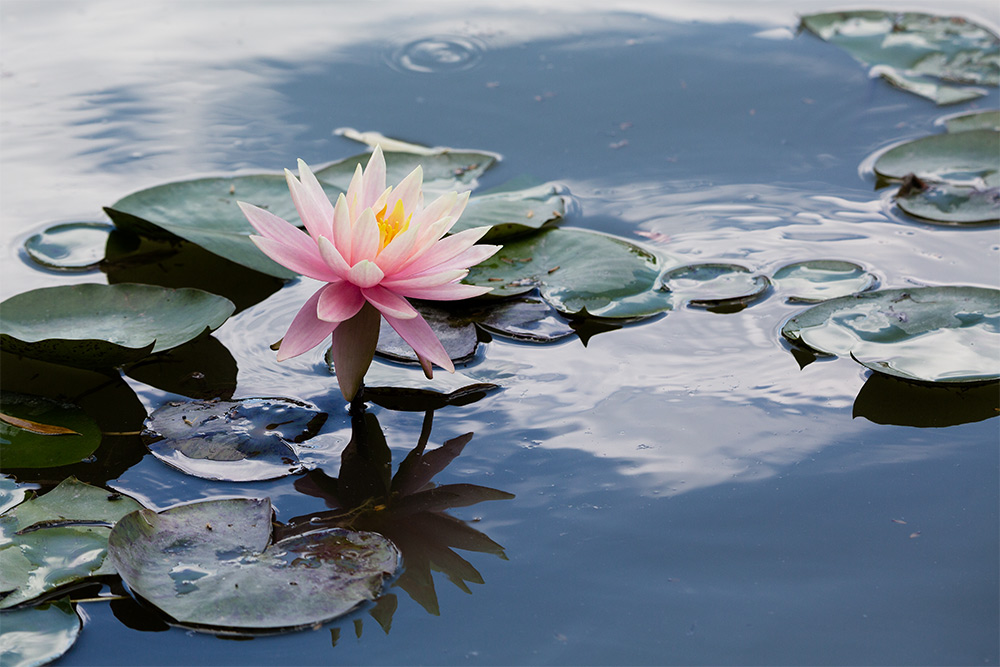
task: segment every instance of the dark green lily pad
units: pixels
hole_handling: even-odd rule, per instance
[[[96,268],[104,257],[107,238],[113,227],[104,223],[86,222],[55,224],[39,234],[33,235],[26,240],[24,246],[26,254],[36,263],[46,268],[64,271],[84,271]]]
[[[545,343],[560,340],[576,333],[573,328],[542,300],[531,296],[509,298],[478,310],[474,310],[472,314],[478,326],[490,333],[522,341]]]
[[[80,284],[37,289],[10,297],[0,305],[0,342],[5,350],[34,358],[85,368],[107,368],[135,361],[153,353],[167,350],[194,339],[221,326],[235,309],[231,301],[196,289],[170,289],[146,285],[124,284],[118,285]]]
[[[713,309],[743,307],[762,297],[770,287],[770,283],[766,276],[756,275],[745,267],[731,264],[711,263],[704,263],[678,267],[663,273],[660,290],[668,294],[673,301],[673,307],[679,307],[685,303],[692,306]]]
[[[883,178],[901,180],[911,174],[921,179],[971,186],[978,180],[989,186],[1000,186],[1000,162],[996,159],[1000,151],[1000,132],[992,130],[970,130],[972,131],[931,135],[899,145],[883,153],[876,161],[874,167],[876,173]]]
[[[833,299],[819,304],[790,319],[782,329],[782,334],[790,341],[803,344],[821,353],[853,357],[873,370],[905,379],[926,382],[963,383],[989,381],[1000,377],[1000,290],[976,287],[944,286],[903,289],[882,290]]]
[[[777,270],[772,277],[772,281],[776,288],[787,295],[787,299],[793,302],[814,303],[864,291],[874,288],[878,283],[878,278],[856,263],[837,260],[808,260],[787,265]]]
[[[1000,187],[981,188],[951,185],[946,183],[921,183],[922,187],[903,187],[896,196],[895,202],[898,207],[909,215],[933,222],[954,225],[1000,222]]]
[[[54,602],[30,608],[5,611],[0,614],[0,623],[3,635],[0,641],[3,651],[3,667],[34,667],[47,664],[59,658],[75,643],[82,627],[82,621],[67,598]]]
[[[131,590],[172,618],[175,622],[198,629],[269,632],[302,628],[324,623],[349,612],[363,602],[377,598],[385,581],[399,568],[399,552],[390,541],[378,534],[335,528],[317,530],[271,543],[272,508],[269,500],[235,499],[206,501],[182,506],[158,513],[142,509],[123,518],[112,532],[108,546],[109,558]]]
[[[640,247],[613,236],[575,229],[550,229],[504,245],[497,254],[471,269],[464,282],[493,288],[492,296],[516,296],[538,289],[542,298],[560,313],[571,315],[632,319],[651,316],[669,309],[671,304],[664,293],[653,289],[661,267],[660,259]]]
[[[312,406],[285,398],[248,398],[235,401],[198,401],[169,403],[153,412],[147,423],[147,445],[152,454],[165,463],[187,474],[208,479],[245,482],[279,478],[301,471],[301,462],[289,442],[302,442],[314,436],[325,421],[327,416]]]
[[[554,184],[545,184],[521,187],[523,180],[515,179],[514,181],[491,191],[471,198],[466,209],[455,226],[451,229],[451,233],[482,226],[491,226],[490,230],[482,240],[489,243],[501,243],[558,223],[566,213],[566,198]]]
[[[459,311],[448,310],[424,303],[414,304],[443,345],[453,363],[465,363],[474,358],[478,347],[478,339],[473,321]],[[419,363],[415,352],[390,326],[383,322],[380,328],[376,353],[383,358],[398,362],[414,364]]]
[[[74,524],[98,524],[108,528],[126,514],[140,508],[140,504],[130,497],[82,482],[70,476],[46,494],[28,499],[0,516],[0,535],[7,539],[20,531]]]
[[[29,430],[0,418],[0,464],[4,469],[27,468],[48,468],[77,463],[90,456],[101,444],[102,432],[98,425],[78,406],[58,402],[44,398],[5,391],[0,397],[0,413],[39,424],[69,429],[72,433],[43,434],[34,429]]]
[[[989,130],[1000,131],[1000,110],[991,110],[968,113],[964,113],[948,117],[944,121],[947,132],[952,133],[983,129]]]
[[[802,17],[802,25],[820,38],[842,47],[855,58],[898,87],[933,100],[939,104],[957,103],[982,96],[986,92],[978,89],[950,85],[946,82],[985,85],[997,85],[1000,74],[1000,39],[989,29],[964,18],[938,16],[913,12],[899,13],[876,11],[846,11],[811,15]]]

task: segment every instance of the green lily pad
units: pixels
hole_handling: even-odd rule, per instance
[[[6,540],[13,539],[15,534],[26,529],[35,529],[74,524],[102,524],[108,528],[126,514],[140,508],[140,504],[130,497],[82,482],[70,476],[46,494],[32,498],[21,503],[0,517],[0,539]]]
[[[47,664],[59,658],[75,643],[82,627],[82,621],[67,598],[54,602],[30,608],[5,611],[0,616],[0,650],[3,667],[34,667]]]
[[[1000,162],[996,159],[1000,151],[1000,132],[992,130],[970,130],[972,131],[931,135],[899,145],[883,153],[876,161],[874,167],[876,173],[883,178],[901,180],[911,174],[921,179],[970,186],[983,183],[989,186],[1000,186]]]
[[[0,305],[0,342],[4,350],[29,357],[85,368],[105,368],[136,361],[150,354],[173,348],[219,327],[233,313],[234,305],[227,299],[196,289],[170,289],[146,285],[126,284],[116,285],[81,284],[37,289],[10,297]]]
[[[28,493],[27,488],[21,486],[13,479],[4,475],[0,475],[0,514],[23,501]]]
[[[323,623],[350,612],[361,603],[377,597],[386,579],[395,573],[401,561],[397,548],[380,534],[335,528],[321,529],[271,543],[272,511],[269,499],[232,499],[207,501],[181,506],[159,513],[141,509],[121,519],[112,532],[108,546],[109,557],[130,589],[178,623],[198,629],[262,632],[297,629]]]
[[[104,223],[78,222],[55,225],[38,234],[33,235],[26,240],[24,246],[26,254],[36,263],[46,268],[64,271],[84,271],[96,268],[104,257],[107,238],[113,227]]]
[[[198,401],[169,403],[153,412],[148,421],[147,445],[152,454],[165,463],[187,474],[208,479],[245,482],[279,478],[301,471],[301,462],[289,442],[302,442],[314,436],[325,421],[327,415],[310,406],[287,398],[248,398],[235,401]]]
[[[78,406],[57,402],[45,398],[5,391],[0,397],[0,414],[41,425],[60,427],[71,432],[44,434],[35,428],[28,429],[0,418],[0,460],[4,469],[29,468],[48,468],[77,463],[90,456],[101,445],[102,433],[98,425]]]
[[[461,313],[419,302],[416,307],[442,344],[452,361],[456,363],[465,363],[474,358],[478,347],[478,339],[475,327],[471,319]],[[375,353],[384,358],[397,362],[414,364],[419,363],[415,352],[392,328],[383,322],[379,330],[379,338]]]
[[[983,129],[1000,131],[1000,110],[990,110],[954,115],[946,118],[944,122],[947,132],[952,133]]]
[[[484,242],[499,243],[552,226],[562,220],[566,210],[566,198],[554,184],[547,184],[521,187],[522,180],[516,179],[504,186],[471,198],[465,211],[452,229],[451,233],[482,226],[491,226],[490,230],[483,238]]]
[[[521,341],[545,343],[563,339],[575,333],[573,327],[557,315],[555,311],[543,301],[535,297],[513,297],[473,311],[472,315],[475,319],[478,326],[490,333]]]
[[[921,183],[922,187],[902,187],[895,198],[896,205],[909,215],[938,223],[956,225],[1000,222],[1000,187],[980,188],[937,183]]]
[[[772,281],[776,288],[787,295],[788,300],[794,302],[813,303],[861,292],[874,288],[878,283],[878,278],[856,263],[837,260],[808,260],[787,265],[777,270],[772,277]]]
[[[714,309],[729,309],[743,307],[763,296],[771,285],[766,276],[754,275],[748,268],[738,265],[714,263],[704,263],[678,267],[665,272],[661,278],[661,291],[668,293],[673,300],[674,307],[678,307],[685,303],[695,307]]]
[[[537,288],[542,298],[560,313],[571,315],[632,319],[651,316],[671,308],[665,293],[653,289],[661,267],[660,258],[640,247],[613,236],[575,229],[550,229],[504,245],[497,254],[471,269],[464,282],[493,288],[492,296],[519,296]]]
[[[989,29],[964,18],[938,16],[913,12],[899,13],[876,11],[844,11],[803,16],[802,25],[820,38],[844,48],[856,59],[898,87],[933,100],[939,104],[955,103],[982,96],[986,91],[950,85],[946,82],[996,86],[1000,77],[1000,39]]]
[[[835,299],[821,303],[790,319],[782,328],[782,334],[790,341],[803,344],[821,353],[853,357],[873,370],[909,380],[957,383],[990,381],[1000,377],[1000,290],[978,287],[944,286],[874,291]]]

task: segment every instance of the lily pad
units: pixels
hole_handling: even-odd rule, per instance
[[[47,468],[78,463],[92,454],[101,443],[102,433],[98,425],[79,407],[39,397],[5,391],[0,397],[0,458],[4,469],[25,468]],[[57,427],[65,431],[32,427],[22,424],[19,420],[27,420],[29,424]]]
[[[490,230],[482,240],[490,243],[502,243],[516,237],[531,233],[559,222],[566,213],[566,198],[554,184],[548,184],[520,187],[522,180],[517,180],[489,192],[471,198],[466,209],[450,233],[483,226],[491,226]]]
[[[169,403],[153,412],[148,421],[147,445],[152,454],[165,463],[187,474],[208,479],[245,482],[279,478],[302,470],[296,451],[288,443],[305,441],[315,435],[326,419],[326,414],[306,404],[286,398],[247,398],[235,401],[198,401]]]
[[[909,380],[957,383],[990,381],[1000,377],[1000,290],[976,287],[944,286],[874,291],[835,299],[821,303],[790,319],[782,329],[782,334],[791,341],[803,344],[821,353],[843,356],[849,355],[873,370]]]
[[[771,285],[766,276],[756,275],[745,267],[731,264],[711,263],[704,263],[678,267],[665,272],[661,278],[661,291],[668,293],[673,300],[674,307],[678,307],[685,303],[695,307],[714,309],[727,309],[743,307],[763,296]]]
[[[814,303],[871,289],[878,284],[878,278],[856,263],[838,260],[808,260],[787,265],[777,270],[772,277],[772,281],[776,288],[787,295],[788,300],[794,302]]]
[[[465,363],[474,358],[478,347],[478,338],[472,320],[458,312],[432,306],[425,303],[415,305],[443,345],[451,360],[456,363]],[[382,357],[397,362],[416,364],[418,360],[414,351],[384,320],[379,330],[379,338],[375,353]]]
[[[1000,132],[985,129],[932,135],[901,144],[883,153],[876,161],[874,167],[876,173],[883,178],[901,180],[911,174],[921,179],[970,186],[981,184],[1000,186],[1000,162],[996,159],[1000,151]]]
[[[613,236],[575,229],[549,229],[505,245],[497,254],[471,269],[464,282],[493,288],[492,296],[513,296],[525,294],[536,288],[544,300],[561,313],[571,315],[634,319],[651,316],[669,309],[670,300],[653,286],[661,269],[660,258],[640,247]]]
[[[1,612],[0,653],[3,657],[2,667],[33,667],[47,664],[59,658],[75,643],[82,628],[82,621],[67,598],[40,606]]]
[[[125,284],[118,285],[78,284],[37,289],[10,297],[0,305],[0,342],[5,350],[33,358],[86,368],[105,368],[136,361],[150,354],[173,348],[221,326],[235,309],[231,301],[221,297],[196,289],[170,289],[147,285]]]
[[[985,85],[997,85],[1000,74],[1000,39],[989,29],[964,18],[939,16],[912,12],[900,13],[877,11],[846,11],[810,15],[802,17],[802,25],[820,38],[843,48],[859,61],[872,68],[873,74],[879,74],[898,87],[933,100],[939,104],[955,103],[982,96],[986,92],[978,89],[948,85],[948,82]]]
[[[510,298],[471,312],[478,326],[490,333],[517,340],[539,343],[547,343],[563,339],[576,333],[573,328],[542,300],[531,296]]]
[[[4,475],[0,475],[0,514],[23,501],[28,493],[28,489],[20,485],[13,479]]]
[[[990,110],[960,114],[947,117],[944,121],[947,132],[952,133],[983,129],[989,130],[1000,131],[1000,110]]]
[[[981,188],[951,185],[946,183],[922,183],[917,187],[902,187],[895,198],[896,205],[907,214],[933,222],[956,225],[1000,222],[1000,187]]]
[[[86,271],[96,268],[104,257],[107,238],[113,227],[104,223],[84,222],[57,224],[38,234],[33,235],[26,240],[24,246],[26,254],[36,263],[46,268],[64,271]]]
[[[317,530],[271,543],[272,507],[268,499],[235,499],[206,501],[177,507],[160,513],[142,509],[123,518],[113,530],[108,544],[109,558],[131,590],[181,624],[199,629],[269,632],[302,628],[330,621],[377,597],[386,579],[395,573],[400,563],[399,552],[390,541],[378,534],[335,528]]]

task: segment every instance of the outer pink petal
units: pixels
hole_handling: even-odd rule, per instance
[[[496,253],[503,246],[482,244],[475,245],[454,257],[435,266],[418,273],[407,272],[406,277],[398,278],[394,274],[393,281],[411,279],[459,269],[465,269],[475,266]]]
[[[334,208],[332,231],[331,239],[337,247],[341,255],[345,260],[351,256],[352,242],[352,220],[346,198],[344,194],[340,194]]]
[[[439,241],[419,255],[414,251],[412,260],[404,265],[393,277],[404,278],[426,271],[458,256],[469,249],[489,231],[489,227],[481,227],[463,231],[443,239]]]
[[[386,166],[381,146],[376,146],[364,171],[363,185],[361,190],[359,204],[364,208],[373,206],[376,201],[386,188]]]
[[[332,226],[333,208],[322,189],[317,182],[316,186],[319,190],[319,197],[316,197],[316,192],[307,187],[304,183],[300,183],[290,171],[286,169],[285,174],[291,196],[301,219],[304,225],[314,239],[332,234]],[[299,160],[300,171],[305,179],[305,174],[312,175],[304,161]],[[312,181],[316,181],[314,175]]]
[[[347,401],[352,400],[360,387],[364,376],[371,364],[377,344],[381,318],[377,309],[366,303],[355,316],[339,325],[333,336],[332,355],[337,379],[343,395]]]
[[[295,248],[275,240],[263,237],[251,235],[250,239],[258,248],[274,261],[296,272],[311,278],[326,282],[333,282],[341,279],[319,255],[319,251],[314,247],[307,249]]]
[[[270,212],[248,203],[238,201],[237,204],[253,228],[262,236],[296,247],[303,247],[316,244],[311,237],[295,226]]]
[[[349,206],[350,219],[353,221],[364,207],[361,202],[361,195],[364,183],[363,170],[360,164],[358,164],[348,188],[346,195],[346,200]]]
[[[381,270],[375,263],[368,260],[362,260],[349,270],[348,280],[358,287],[363,289],[372,287],[378,284],[383,278],[384,274]]]
[[[379,250],[380,238],[379,228],[373,211],[369,208],[362,211],[353,226],[353,236],[351,245],[352,249],[351,256],[348,261],[352,266],[363,260],[369,260],[374,261]]]
[[[398,292],[408,297],[420,299],[445,301],[466,299],[482,295],[492,291],[492,287],[483,287],[461,283],[452,283],[435,287],[407,289],[399,289]]]
[[[387,279],[382,281],[382,286],[393,291],[402,292],[408,289],[434,287],[457,281],[469,274],[466,268],[443,271],[438,271],[428,272],[412,277],[400,279]]]
[[[337,323],[350,319],[360,311],[365,302],[361,290],[354,285],[346,282],[328,284],[321,289],[316,311],[319,319],[326,322]]]
[[[338,324],[320,320],[317,315],[317,305],[324,286],[310,297],[296,315],[282,341],[276,357],[279,362],[299,355],[312,349],[323,342],[334,330]]]
[[[400,319],[382,314],[386,320],[396,331],[414,350],[421,359],[421,363],[427,376],[431,377],[432,373],[428,361],[433,363],[450,372],[454,372],[454,366],[443,346],[422,316],[418,315],[411,319]]]
[[[408,174],[393,190],[386,203],[389,210],[392,211],[397,201],[402,201],[404,209],[407,215],[414,213],[417,209],[422,197],[422,181],[423,175],[422,168],[419,164],[415,169]]]
[[[385,315],[401,319],[409,319],[418,315],[416,309],[403,297],[381,286],[377,286],[361,290],[363,297]]]
[[[341,280],[347,280],[350,272],[350,267],[334,243],[325,237],[319,237],[318,251],[322,259],[336,277]]]

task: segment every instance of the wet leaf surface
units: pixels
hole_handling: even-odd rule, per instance
[[[1000,221],[1000,187],[984,188],[957,186],[946,184],[927,184],[924,188],[907,191],[901,190],[895,199],[896,205],[907,214],[933,222],[952,224],[994,223]]]
[[[48,468],[76,463],[90,456],[101,444],[102,434],[99,426],[78,406],[54,401],[45,398],[6,391],[0,397],[0,411],[10,418],[0,418],[0,465],[6,470],[13,468]],[[61,428],[68,432],[62,433],[42,433],[37,425],[47,425],[48,429]],[[25,420],[30,424],[36,424],[36,428],[27,428],[17,420]]]
[[[982,129],[1000,131],[1000,110],[991,110],[967,113],[951,116],[945,119],[945,126],[947,131],[951,133]]]
[[[509,240],[556,224],[563,219],[566,211],[566,197],[555,184],[527,185],[520,187],[523,179],[516,179],[506,185],[473,197],[451,232],[456,233],[466,229],[490,225],[490,230],[482,240],[487,243],[503,243]]]
[[[973,130],[965,132],[934,134],[901,144],[883,153],[875,163],[874,168],[877,174],[885,178],[901,180],[911,173],[921,179],[970,186],[976,185],[977,181],[992,186],[1000,185],[997,180],[1000,169],[996,157],[1000,150],[1000,132],[992,130]]]
[[[858,264],[839,260],[810,260],[786,265],[777,270],[771,279],[776,289],[790,301],[808,303],[814,303],[829,299],[865,291],[874,288],[878,283],[878,278]]]
[[[50,663],[62,656],[76,641],[82,628],[82,621],[69,601],[65,599],[34,607],[5,611],[0,614],[0,623],[3,629],[0,639],[4,667],[32,667]]]
[[[691,306],[714,309],[721,308],[743,307],[764,296],[770,286],[770,282],[765,276],[753,274],[749,269],[738,265],[714,263],[704,263],[678,267],[668,271],[661,276],[660,290],[668,294],[675,309],[687,304]]]
[[[232,481],[255,481],[273,479],[301,471],[301,464],[295,450],[289,443],[302,442],[314,436],[325,421],[327,416],[310,405],[283,398],[247,398],[234,401],[196,401],[181,403],[169,403],[153,412],[148,421],[147,445],[154,456],[169,465],[188,474],[208,479]]]
[[[225,298],[195,289],[170,289],[147,285],[129,284],[116,285],[80,284],[37,289],[10,297],[1,304],[0,340],[7,351],[57,363],[88,368],[106,368],[139,360],[151,353],[164,351],[185,343],[219,327],[234,311],[234,305]]]
[[[143,509],[120,520],[109,540],[109,557],[131,590],[179,623],[199,629],[267,632],[296,629],[330,621],[377,597],[384,583],[399,567],[399,553],[392,543],[377,533],[351,531],[339,528],[318,529],[271,543],[271,505],[268,500],[236,499],[198,502],[158,513]]]
[[[56,224],[37,234],[31,236],[24,243],[25,253],[35,262],[45,268],[64,271],[86,271],[96,268],[104,257],[107,239],[113,227],[105,223],[87,222]]]

